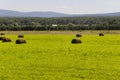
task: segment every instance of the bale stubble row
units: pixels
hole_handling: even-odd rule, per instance
[[[74,44],[79,44],[83,42],[79,39],[77,39],[83,36],[80,34],[76,34],[76,38],[74,39],[72,39],[71,43]]]
[[[26,42],[26,40],[22,38],[24,38],[24,35],[18,35],[18,38],[15,43],[18,44],[25,44]],[[5,42],[11,42],[13,41],[9,38],[7,38],[3,35],[5,35],[5,33],[0,33],[1,37],[0,35],[0,41]]]
[[[82,35],[80,34],[76,34],[76,38],[74,39],[72,39],[71,43],[74,44],[79,44],[83,42],[78,38],[82,37]],[[99,36],[104,36],[104,34],[103,33],[99,33]]]

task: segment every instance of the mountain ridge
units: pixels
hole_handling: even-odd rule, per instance
[[[0,17],[75,17],[88,16],[120,16],[120,12],[107,13],[95,14],[68,14],[56,12],[48,11],[45,12],[39,11],[25,12],[16,11],[12,10],[8,10],[0,9]]]

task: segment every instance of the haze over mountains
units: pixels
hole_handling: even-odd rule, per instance
[[[40,11],[34,12],[21,12],[17,11],[9,10],[0,9],[0,17],[74,17],[87,16],[120,16],[120,12],[109,13],[97,14],[68,14],[53,12],[50,11],[46,12],[38,12]]]

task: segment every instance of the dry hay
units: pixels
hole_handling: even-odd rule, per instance
[[[103,33],[99,33],[99,36],[104,36],[104,34]]]
[[[82,43],[82,41],[78,39],[72,39],[71,43],[74,44]]]
[[[0,41],[4,39],[6,37],[0,37]]]
[[[0,33],[0,35],[5,35],[5,33]]]
[[[5,36],[2,40],[2,42],[10,42],[13,41],[9,38],[5,38]]]
[[[24,35],[18,35],[18,38],[24,38]]]
[[[76,37],[82,37],[82,35],[80,34],[76,34]]]
[[[26,40],[22,39],[17,39],[16,42],[16,44],[25,44],[26,42]]]

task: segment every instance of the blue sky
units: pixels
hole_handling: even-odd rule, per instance
[[[0,0],[0,9],[4,9],[13,10],[25,12],[34,11],[52,11],[64,13],[73,14],[88,14],[103,13],[116,12],[120,12],[120,0]]]

